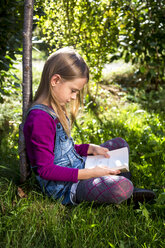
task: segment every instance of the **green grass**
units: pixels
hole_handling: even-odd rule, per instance
[[[8,182],[10,185],[1,191],[1,207],[0,242],[1,247],[71,247],[156,247],[163,247],[163,225],[162,221],[163,217],[163,210],[158,205],[149,206],[141,205],[140,209],[133,210],[132,206],[127,206],[124,203],[118,206],[108,205],[97,206],[92,204],[80,204],[79,206],[69,207],[65,207],[58,203],[41,195],[37,190],[31,190],[28,194],[28,199],[19,199],[16,193],[16,185]],[[3,186],[7,183],[2,180]]]
[[[33,247],[40,248],[51,247],[68,248],[72,247],[77,248],[93,248],[98,247],[127,248],[162,248],[165,246],[164,239],[164,209],[165,203],[164,182],[165,157],[164,153],[165,149],[165,128],[163,95],[164,89],[160,89],[159,94],[156,92],[146,94],[143,89],[134,91],[131,87],[124,91],[119,85],[113,87],[118,89],[117,93],[113,94],[101,84],[94,102],[90,94],[86,95],[84,108],[80,113],[73,128],[73,135],[74,139],[77,143],[88,142],[99,144],[111,138],[117,137],[122,137],[127,140],[130,146],[130,168],[133,175],[133,182],[135,186],[150,188],[154,190],[157,196],[155,203],[151,205],[146,204],[140,205],[139,209],[134,209],[132,202],[128,207],[126,203],[117,206],[113,205],[100,205],[83,203],[77,206],[62,206],[59,202],[42,195],[33,175],[27,182],[22,185],[19,184],[19,174],[18,141],[18,127],[21,120],[21,93],[16,91],[5,97],[4,101],[0,106],[0,133],[1,137],[0,142],[0,247],[18,247],[23,248]],[[27,194],[27,198],[21,198],[18,193],[18,185]],[[96,85],[91,85],[91,92],[95,96]],[[39,81],[38,77],[35,77],[35,86]],[[160,100],[161,104],[157,103]],[[152,101],[148,102],[150,98]]]

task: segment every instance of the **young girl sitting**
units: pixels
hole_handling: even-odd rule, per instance
[[[85,168],[85,162],[87,154],[110,156],[106,153],[110,150],[118,149],[124,147],[128,147],[126,141],[121,138],[115,138],[106,142],[100,146],[92,144],[87,144],[75,145],[70,135],[70,123],[66,109],[66,105],[72,100],[72,105],[71,114],[74,115],[77,110],[79,98],[77,96],[89,79],[89,70],[83,58],[75,51],[69,48],[63,48],[52,54],[47,60],[44,67],[40,84],[35,96],[33,104],[28,111],[26,120],[24,126],[24,133],[27,153],[29,161],[43,192],[55,199],[60,199],[63,204],[75,204],[84,201],[95,201],[99,203],[119,203],[130,198],[133,193],[133,185],[131,181],[124,176],[121,175],[119,170],[114,171],[106,167],[99,166],[91,169]],[[141,192],[151,196],[148,198],[153,198],[153,193],[149,191]],[[138,195],[136,191],[136,196]]]

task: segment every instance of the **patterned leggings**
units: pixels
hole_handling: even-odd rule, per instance
[[[133,186],[132,182],[128,179],[126,177],[128,176],[117,175],[113,175],[111,176],[105,176],[83,180],[80,181],[77,187],[76,194],[76,203],[79,203],[85,201],[91,202],[94,201],[98,203],[114,203],[118,204],[127,199],[132,195],[133,191]],[[129,147],[127,143],[124,139],[120,138],[115,138],[106,142],[100,145],[103,147],[105,147],[109,149],[109,150],[113,150],[118,149],[124,147]]]

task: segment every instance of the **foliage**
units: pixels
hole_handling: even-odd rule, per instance
[[[87,0],[81,1],[70,0],[64,1],[53,1],[46,0],[44,3],[44,9],[45,15],[40,18],[39,22],[40,28],[41,26],[44,37],[43,39],[49,44],[49,48],[51,52],[56,49],[65,46],[72,46],[78,50],[82,54],[89,64],[91,68],[91,72],[95,77],[95,79],[99,80],[103,66],[108,59],[108,55],[114,52],[117,45],[116,42],[116,37],[118,33],[118,30],[115,24],[117,14],[113,10],[113,3],[110,1],[91,1]]]
[[[3,80],[3,84],[0,89],[0,103],[1,103],[5,102],[6,98],[7,95],[8,97],[13,94],[14,95],[19,95],[21,91],[21,87],[20,76],[20,74],[18,78],[18,70],[16,69],[12,69],[12,68],[8,71],[6,71],[3,75],[3,72],[0,73],[2,73],[2,77],[4,76]]]
[[[36,0],[34,8],[34,30],[33,45],[51,52],[56,49],[66,45],[75,47],[85,58],[91,68],[91,74],[97,82],[100,80],[104,64],[119,58],[123,57],[126,62],[131,62],[140,65],[136,73],[135,77],[144,84],[150,84],[155,86],[155,89],[158,89],[158,85],[164,82],[165,78],[164,74],[165,48],[165,37],[164,33],[165,27],[164,8],[164,1],[153,0],[147,1],[136,0],[128,1],[96,0],[92,1],[88,0],[68,0],[64,1],[42,0]],[[23,1],[3,0],[0,7],[0,21],[1,25],[0,30],[0,50],[1,54],[0,59],[0,69],[1,73],[0,80],[2,87],[1,96],[3,93],[3,88],[10,76],[10,71],[8,71],[13,65],[17,53],[21,53],[22,41],[23,13]],[[40,39],[42,36],[44,43]],[[37,25],[41,28],[36,29]]]
[[[149,82],[154,84],[156,89],[158,88],[158,84],[165,81],[164,75],[165,47],[165,37],[164,33],[165,27],[165,22],[163,4],[164,1],[147,1],[135,0],[131,1],[125,0],[124,1],[98,0],[92,1],[88,0],[78,1],[73,0],[61,1],[46,0],[43,5],[43,9],[45,13],[38,22],[40,27],[42,27],[43,39],[49,46],[49,50],[52,51],[64,46],[72,46],[78,49],[80,52],[86,59],[91,68],[91,71],[97,81],[100,80],[103,65],[111,60],[118,59],[122,57],[128,62],[139,64],[140,67],[136,74],[146,74],[146,79],[142,82],[147,84]]]
[[[14,178],[15,180],[19,180],[19,167],[18,146],[18,135],[19,137],[18,130],[19,124],[21,121],[21,92],[20,88],[15,89],[15,86],[14,88],[8,87],[9,88],[4,87],[7,92],[3,97],[3,101],[0,105],[0,138],[1,136],[0,143],[0,156],[1,160],[0,164],[1,176],[9,177],[10,178]]]
[[[144,84],[150,84],[155,86],[155,89],[158,89],[158,85],[164,82],[165,78],[164,74],[165,48],[165,37],[164,33],[165,27],[164,8],[164,1],[153,0],[147,1],[136,0],[128,1],[96,0],[92,1],[88,0],[68,0],[64,1],[44,0],[36,0],[34,7],[34,21],[33,30],[35,30],[33,40],[33,46],[51,52],[63,46],[72,46],[76,48],[88,62],[94,80],[100,81],[103,66],[110,61],[123,57],[126,62],[131,62],[139,65],[139,69],[135,72],[135,77]],[[23,13],[23,1],[15,0],[17,1],[10,0],[6,1],[1,1],[0,12],[0,21],[1,25],[0,30],[0,50],[1,54],[0,59],[0,67],[1,75],[0,80],[2,87],[1,96],[3,93],[3,87],[8,80],[11,72],[7,72],[13,65],[17,53],[21,53],[22,41]]]
[[[151,103],[147,105],[147,99],[145,102],[142,94],[136,95],[132,92],[124,92],[121,94],[122,90],[115,96],[101,85],[100,84],[97,98],[93,102],[93,98],[89,93],[86,97],[86,101],[84,105],[84,114],[79,116],[79,117],[74,128],[74,137],[77,143],[93,143],[100,144],[109,139],[117,137],[121,137],[125,139],[130,146],[130,167],[134,177],[135,185],[142,187],[150,187],[162,190],[164,183],[164,179],[165,157],[164,158],[165,141],[164,134],[165,132],[164,109],[163,112],[159,103],[160,108],[155,109],[154,105],[158,106],[157,103],[158,96],[156,93],[151,95],[152,99],[152,105]],[[91,88],[95,87],[93,84]]]
[[[20,51],[22,40],[23,16],[23,1],[15,0],[7,0],[9,1],[2,0],[0,6],[0,59],[0,73],[1,71],[0,79],[0,83],[4,82],[6,76],[8,76],[7,72],[11,67],[16,59],[16,54],[21,52]]]
[[[24,1],[16,0],[2,0],[0,6],[0,87],[1,85],[0,94],[0,101],[2,102],[6,94],[11,93],[11,89],[16,90],[18,87],[17,83],[18,79],[15,72],[12,70],[15,66],[16,61],[21,61],[21,57],[17,55],[22,53],[22,40],[23,36],[22,33],[23,29],[24,7]],[[34,14],[37,14],[38,16],[42,15],[42,0],[37,0],[35,5]],[[35,19],[34,17],[34,22],[33,29],[37,28],[36,27]],[[33,44],[37,43],[34,39]]]
[[[143,84],[149,81],[154,84],[156,89],[158,89],[158,84],[165,82],[165,18],[164,7],[165,1],[145,0],[135,0],[131,1],[125,0],[126,1],[121,1],[116,4],[120,9],[119,14],[117,21],[120,30],[119,35],[119,45],[120,53],[119,57],[124,55],[125,61],[126,62],[132,61],[133,65],[135,63],[140,65],[140,67],[136,74],[146,74],[145,80],[143,80]]]

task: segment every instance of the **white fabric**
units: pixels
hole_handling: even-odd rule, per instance
[[[70,195],[70,199],[73,205],[78,205],[75,201],[76,197],[76,193],[77,187],[79,183],[79,180],[77,183],[73,183],[73,184],[71,188]]]

